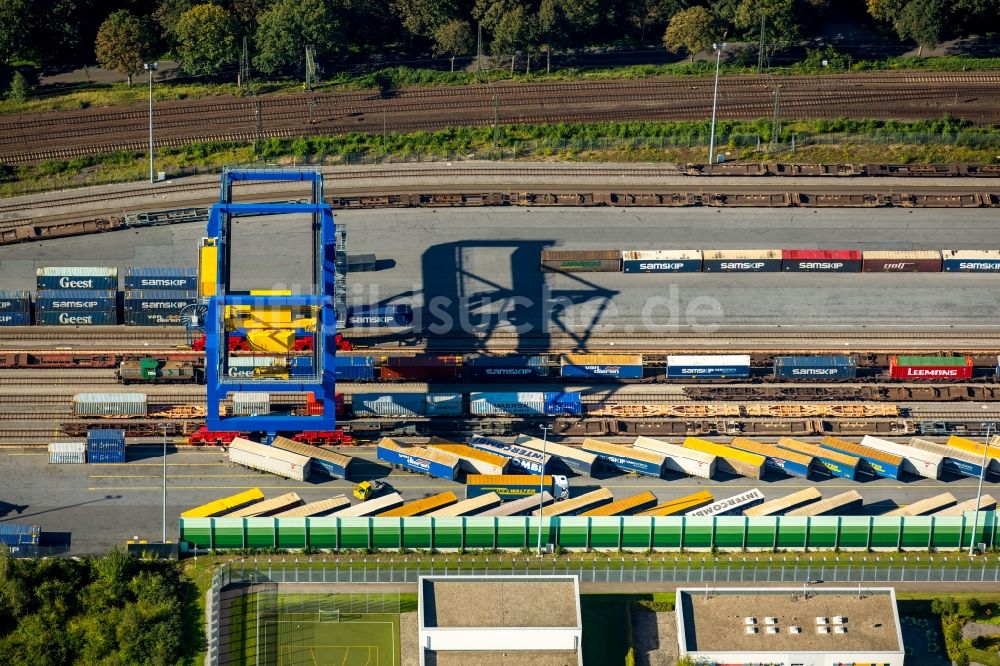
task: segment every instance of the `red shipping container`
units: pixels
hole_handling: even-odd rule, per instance
[[[459,378],[462,366],[462,356],[415,356],[413,357],[390,357],[380,369],[380,378],[386,380],[405,380],[414,379],[418,380],[429,379],[450,380]]]
[[[863,253],[859,250],[834,250],[802,249],[798,250],[792,249],[783,249],[782,254],[782,260],[833,260],[860,261]]]
[[[928,357],[901,357],[893,356],[890,360],[890,378],[904,381],[967,380],[971,378],[973,373],[973,361],[969,356],[951,359],[943,358],[935,363]]]

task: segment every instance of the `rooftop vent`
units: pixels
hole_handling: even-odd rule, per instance
[[[776,617],[765,617],[765,624],[768,625],[774,625],[778,624],[778,618]]]
[[[825,625],[829,624],[829,621],[827,617],[818,616],[817,618],[816,616],[816,625]]]
[[[755,626],[746,626],[745,630],[747,634],[755,634],[758,632],[758,628]]]
[[[846,616],[841,616],[837,615],[839,616],[834,616],[833,619],[834,624],[842,625],[847,623],[848,619]]]
[[[801,627],[797,626],[793,626],[789,627],[789,633],[792,634],[797,634],[801,633]]]
[[[847,627],[843,626],[838,626],[834,627],[834,633],[839,634],[846,634],[847,632]]]
[[[831,629],[827,626],[817,626],[816,630],[818,634],[829,634]]]
[[[758,620],[754,617],[745,617],[744,620],[745,625],[749,626],[756,625]]]
[[[777,626],[768,626],[766,630],[768,634],[777,634],[781,631],[780,630]]]

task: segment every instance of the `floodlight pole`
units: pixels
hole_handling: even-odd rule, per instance
[[[990,436],[992,431],[993,423],[988,422],[986,432],[986,439],[981,465],[981,471],[978,485],[977,496],[977,500],[975,508],[974,519],[970,541],[969,556],[974,555],[975,538],[981,501],[983,484],[984,479],[988,462],[987,458],[989,446]]]
[[[154,146],[153,123],[153,97],[152,93],[153,85],[153,72],[157,70],[158,66],[158,62],[153,62],[142,65],[149,75],[149,99],[148,103],[149,127],[149,173],[150,183],[155,183],[154,162]]]
[[[721,52],[728,45],[725,43],[720,44],[713,44],[713,48],[716,52],[717,58],[712,109],[710,136],[710,146],[708,164],[714,164],[714,149],[716,120],[718,91],[720,68],[721,56]]]
[[[538,556],[542,557],[542,538],[543,522],[544,494],[545,464],[547,441],[547,435],[553,426],[549,425],[544,425],[539,427],[543,432],[543,438],[542,459],[540,465],[539,498],[539,519],[538,542]]]

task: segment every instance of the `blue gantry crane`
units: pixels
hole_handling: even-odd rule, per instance
[[[335,363],[337,322],[335,310],[337,239],[332,209],[323,199],[323,184],[321,172],[310,169],[228,169],[223,172],[219,202],[211,207],[206,238],[202,242],[199,260],[199,293],[208,306],[205,315],[205,350],[208,415],[206,425],[209,431],[265,433],[268,442],[279,433],[334,430],[335,424]],[[233,245],[232,224],[236,218],[275,215],[310,216],[312,236],[312,284],[307,294],[267,290],[240,292],[231,290],[231,272],[241,249]],[[239,203],[233,202],[233,186],[237,183],[272,182],[308,182],[312,189],[309,202]],[[229,352],[229,334],[236,331],[254,338],[267,355],[240,355]],[[292,341],[300,335],[313,335],[311,349],[293,351]],[[305,406],[287,400],[290,393],[308,396]],[[283,403],[271,399],[281,393]]]

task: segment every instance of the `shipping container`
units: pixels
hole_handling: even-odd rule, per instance
[[[376,514],[375,518],[403,518],[420,516],[444,507],[457,503],[458,499],[454,492],[448,491],[403,504],[401,506]]]
[[[545,392],[543,395],[545,416],[582,415],[583,411],[580,392]]]
[[[462,366],[462,356],[444,355],[424,355],[409,357],[389,357],[380,368],[381,380],[453,380],[461,378]]]
[[[967,512],[975,512],[977,507],[977,498],[971,498],[948,508],[929,514],[933,517],[961,517]],[[979,498],[978,507],[980,511],[995,511],[997,504],[997,500],[987,493],[985,493]]]
[[[929,453],[943,456],[943,470],[963,476],[977,478],[983,473],[982,456],[965,450],[940,444],[919,438],[912,438],[907,444],[907,446]],[[991,471],[991,464],[987,459],[986,471],[988,475]],[[980,445],[979,451],[983,450]]]
[[[225,515],[229,512],[249,505],[264,499],[264,495],[259,488],[254,488],[201,505],[180,513],[180,518],[205,518]]]
[[[413,324],[413,311],[410,305],[388,305],[386,306],[367,306],[349,307],[347,311],[347,318],[346,323],[347,327],[407,327]]]
[[[534,510],[531,515],[537,516],[540,514],[545,517],[570,516],[577,515],[590,509],[610,503],[613,499],[612,491],[604,487],[576,497],[544,506],[541,510]]]
[[[555,501],[550,493],[544,492],[540,497],[536,494],[532,496],[527,496],[509,501],[505,501],[495,508],[489,509],[478,514],[480,517],[506,517],[522,515],[530,511],[536,510],[540,506],[545,506]]]
[[[261,471],[270,473],[299,481],[305,481],[310,473],[311,458],[273,447],[261,444],[239,437],[233,439],[228,448],[230,462]]]
[[[567,470],[577,474],[591,476],[594,465],[597,460],[596,456],[577,447],[572,447],[550,441],[544,442],[540,439],[524,435],[516,437],[514,444],[540,452],[544,449],[545,453],[549,455],[553,461],[558,461]]]
[[[715,497],[708,491],[699,491],[677,499],[668,501],[641,512],[635,514],[636,516],[649,517],[661,517],[678,515],[713,502]]]
[[[599,507],[578,514],[583,517],[595,517],[629,515],[635,515],[640,512],[655,506],[657,502],[656,496],[651,491],[644,491],[629,497],[617,500]]]
[[[763,503],[745,510],[742,515],[749,517],[761,517],[782,515],[786,512],[803,506],[821,499],[821,494],[815,487],[809,487],[774,500],[767,501]]]
[[[87,463],[111,463],[115,464],[124,463],[126,459],[125,450],[125,441],[124,432],[119,429],[89,429],[87,436]]]
[[[621,252],[617,250],[593,250],[589,251],[571,250],[543,250],[541,254],[541,267],[544,272],[621,272]]]
[[[783,449],[774,445],[757,442],[748,438],[736,437],[730,442],[730,447],[764,457],[765,468],[787,475],[804,478],[808,478],[809,471],[813,465],[814,459],[810,456]]]
[[[87,447],[85,442],[56,442],[48,444],[49,464],[85,464]]]
[[[643,375],[643,357],[638,355],[570,354],[561,356],[560,364],[561,376],[565,378],[618,379],[641,379]]]
[[[683,442],[683,447],[716,456],[716,470],[720,472],[738,475],[754,479],[762,478],[766,460],[764,456],[694,437],[687,437]]]
[[[1000,272],[1000,250],[944,250],[942,266],[944,271],[969,272]]]
[[[765,497],[759,489],[755,488],[731,497],[715,501],[703,507],[685,512],[684,517],[712,518],[721,516],[742,515],[745,510],[764,502]]]
[[[257,391],[237,391],[231,393],[231,398],[234,416],[254,416],[271,414],[270,399],[270,393]]]
[[[414,472],[426,474],[432,477],[456,480],[459,472],[459,462],[458,458],[440,451],[433,451],[423,447],[403,445],[390,438],[382,438],[377,445],[377,459],[388,463],[392,466]]]
[[[939,478],[945,457],[868,435],[863,437],[861,444],[902,458],[902,470],[922,477],[935,479]]]
[[[145,290],[141,291],[126,291],[123,300],[127,324],[130,314],[153,313],[174,314],[179,315],[183,309],[198,302],[197,294],[193,291]]]
[[[48,290],[37,292],[35,300],[36,312],[83,312],[96,311],[101,312],[114,311],[117,306],[117,292],[105,290]]]
[[[191,267],[125,267],[123,290],[130,291],[154,290],[187,291],[198,292],[197,268]]]
[[[545,475],[544,478],[538,475],[522,474],[494,475],[487,475],[469,474],[466,479],[466,498],[474,498],[485,494],[496,493],[504,501],[534,496],[537,503],[537,494],[541,491],[549,494],[554,498],[561,500],[568,497],[569,489],[566,477],[555,475]]]
[[[582,444],[583,450],[595,455],[605,465],[625,473],[631,473],[658,478],[662,477],[666,461],[666,456],[649,450],[609,443],[589,438],[585,438]]]
[[[118,269],[114,267],[41,267],[36,269],[36,290],[103,290],[118,291]]]
[[[535,392],[471,392],[470,397],[470,413],[479,416],[534,416],[579,415],[583,411],[579,393]]]
[[[352,502],[344,495],[338,495],[338,496],[309,503],[274,514],[273,518],[321,517],[350,506]]]
[[[155,311],[138,311],[126,309],[124,313],[124,322],[126,326],[183,326],[184,324],[180,311],[169,312]]]
[[[774,376],[779,379],[814,379],[823,381],[855,379],[857,366],[855,358],[850,356],[825,356],[806,355],[802,356],[776,356],[773,363]]]
[[[476,435],[469,438],[467,442],[470,447],[510,459],[509,469],[513,472],[522,472],[528,474],[539,474],[549,472],[552,456],[547,454],[543,455],[540,451],[516,444],[510,444],[498,439]]]
[[[857,469],[860,459],[812,444],[786,437],[782,437],[776,442],[777,446],[802,454],[812,456],[815,462],[813,469],[819,473],[852,480],[856,477]]]
[[[634,441],[633,446],[638,449],[648,450],[666,457],[665,468],[669,470],[700,478],[711,479],[717,468],[717,457],[712,454],[651,438],[640,436]]]
[[[973,369],[973,363],[971,357],[915,356],[890,356],[890,379],[907,381],[922,380],[967,380],[972,377]]]
[[[862,267],[862,253],[858,250],[803,250],[787,249],[782,251],[782,269],[787,272],[860,272]]]
[[[403,497],[397,492],[392,492],[332,513],[329,517],[368,517],[390,509],[398,507],[403,504]]]
[[[750,355],[714,355],[694,356],[667,356],[667,377],[673,379],[700,379],[704,378],[713,379],[723,379],[746,378],[750,377]]]
[[[942,268],[942,253],[938,250],[910,250],[906,251],[892,250],[866,250],[862,252],[863,260],[863,272],[940,272]]]
[[[369,381],[374,379],[374,359],[369,356],[349,356],[335,355],[335,378],[337,382],[358,381]]]
[[[286,359],[273,356],[239,356],[227,355],[225,360],[226,370],[226,376],[232,378],[288,377],[288,364]]]
[[[101,326],[118,325],[117,309],[113,307],[106,310],[62,310],[36,311],[36,324],[46,326]]]
[[[745,250],[723,250],[703,251],[703,271],[708,272],[780,272],[782,268],[782,251],[775,249],[749,249]]]
[[[77,393],[72,397],[73,413],[77,417],[104,416],[137,417],[147,416],[147,395],[143,393],[117,393]]]
[[[548,359],[543,356],[527,356],[512,355],[508,356],[479,356],[466,359],[464,373],[467,380],[478,381],[508,378],[518,378],[547,377],[549,372]]]
[[[426,444],[427,449],[442,451],[447,454],[458,458],[460,469],[468,473],[491,475],[505,475],[511,460],[502,456],[473,448],[469,446],[435,438]]]
[[[861,460],[857,471],[863,471],[875,476],[899,480],[903,465],[903,460],[901,456],[890,454],[880,450],[849,442],[842,439],[826,435],[820,443],[821,447],[855,457]]]
[[[2,523],[0,526],[0,544],[10,548],[16,548],[24,546],[37,546],[40,541],[41,528],[35,525],[16,523]]]
[[[957,499],[949,491],[935,496],[917,501],[905,506],[901,506],[881,515],[884,517],[904,517],[932,515],[957,503]]]
[[[304,502],[298,494],[294,492],[290,492],[270,499],[265,499],[235,510],[225,515],[228,518],[245,518],[268,517],[302,506]]]
[[[375,270],[377,263],[377,258],[375,254],[369,253],[362,254],[348,255],[347,260],[347,272],[362,272]]]
[[[863,498],[856,490],[851,490],[832,497],[789,511],[785,515],[791,517],[798,516],[809,517],[833,514],[838,515],[847,514],[862,508]]]
[[[407,417],[424,416],[426,412],[426,398],[424,393],[394,393],[390,394],[356,393],[351,396],[352,410],[355,416],[363,417],[368,416]]]
[[[623,273],[659,273],[700,272],[702,268],[702,251],[698,250],[636,250],[622,252]]]
[[[0,290],[0,313],[7,314],[19,313],[26,314],[30,313],[31,293],[25,290]]]
[[[487,493],[476,497],[458,501],[452,505],[435,510],[425,514],[428,517],[454,517],[474,515],[479,515],[483,512],[500,506],[502,501],[500,497],[495,493]]]
[[[351,465],[356,461],[354,457],[335,452],[331,450],[305,444],[280,436],[276,436],[271,445],[280,449],[303,456],[311,458],[311,471],[323,473],[332,478],[349,479],[351,474]]]
[[[0,312],[0,326],[28,326],[32,324],[30,312]],[[58,323],[58,317],[55,317],[55,318]],[[50,316],[50,321],[53,319]]]
[[[426,416],[459,416],[464,414],[463,399],[463,394],[459,393],[429,393],[425,395]]]

